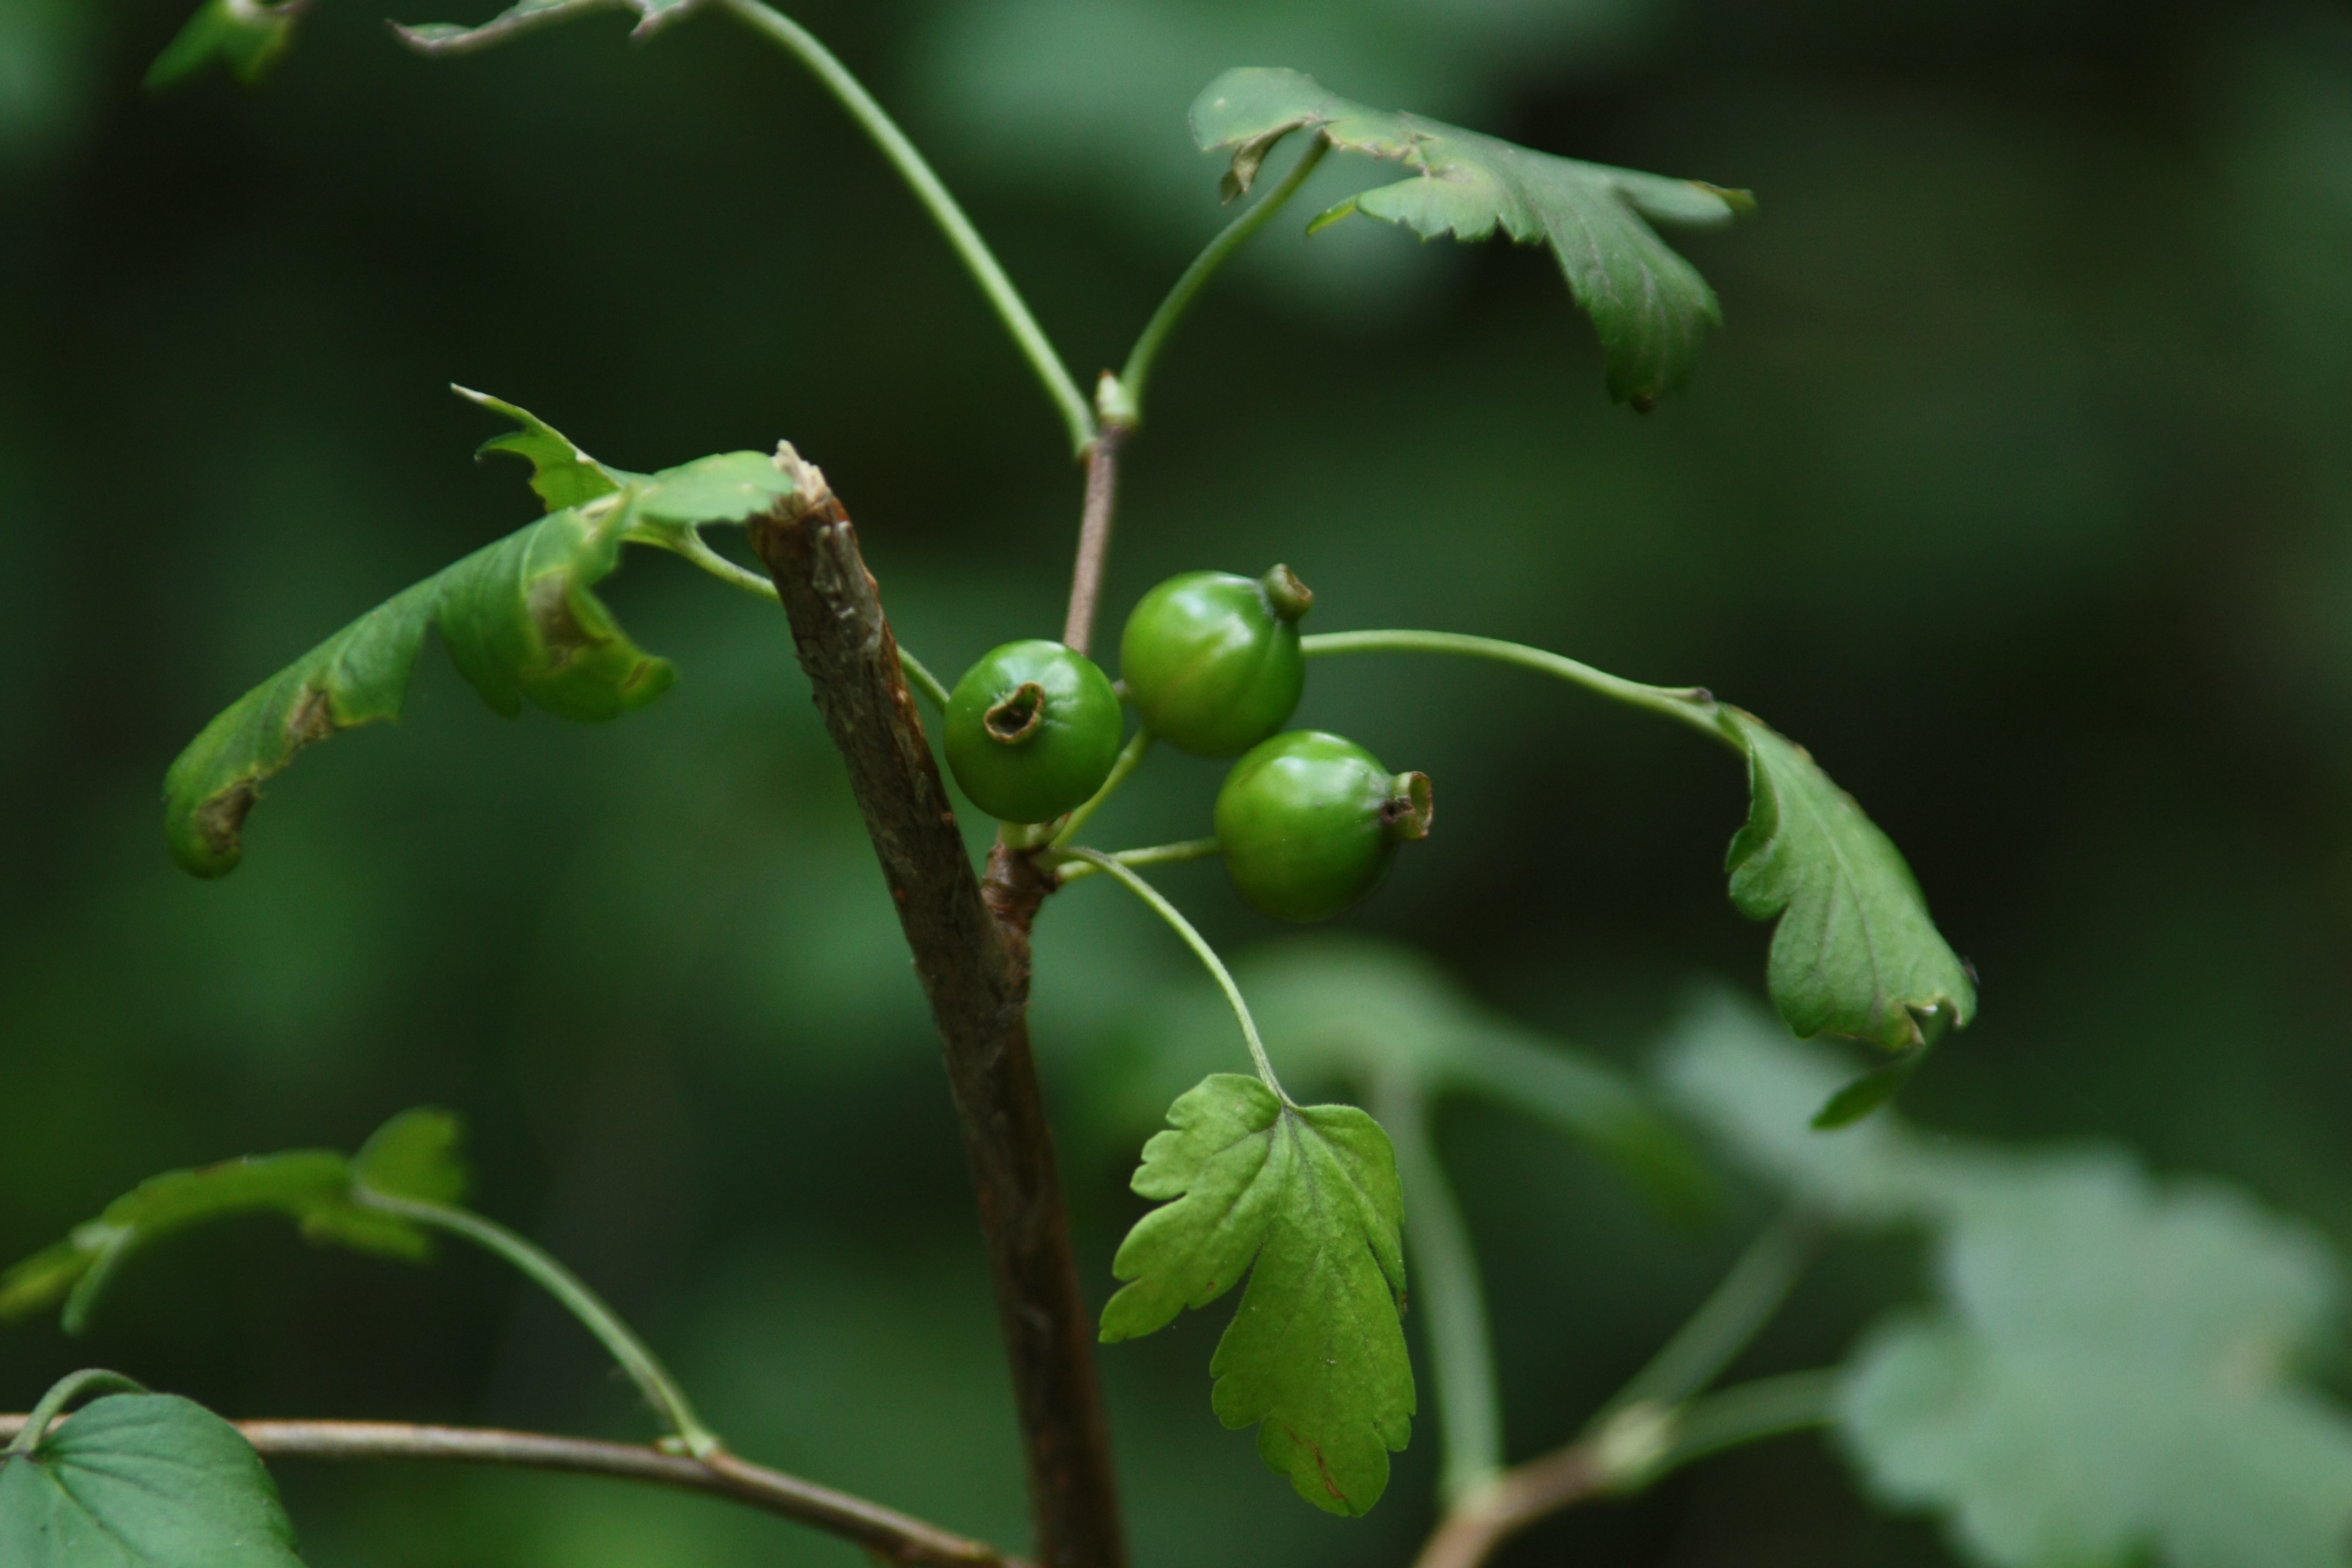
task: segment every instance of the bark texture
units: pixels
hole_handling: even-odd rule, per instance
[[[1125,1568],[1128,1556],[1093,1353],[1094,1328],[1079,1289],[1049,1129],[1027,1031],[1030,922],[1047,887],[1026,860],[998,851],[985,892],[972,868],[903,672],[893,634],[845,511],[817,478],[780,515],[754,521],[751,538],[780,592],[798,654],[874,843],[938,1026],[971,1165],[1026,1450],[1037,1559],[1044,1568]]]

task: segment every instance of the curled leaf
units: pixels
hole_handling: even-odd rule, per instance
[[[1730,845],[1727,861],[1733,903],[1752,920],[1777,920],[1768,966],[1769,989],[1782,1016],[1798,1035],[1839,1034],[1865,1039],[1895,1051],[1921,1048],[1944,1024],[1964,1026],[1974,1015],[1977,995],[1970,973],[1937,930],[1917,883],[1896,847],[1820,768],[1809,752],[1739,709],[1724,706],[1717,720],[1749,757],[1751,814]],[[1896,1076],[1885,1085],[1890,1094],[1901,1085]]]
[[[1334,95],[1302,72],[1246,67],[1225,72],[1204,89],[1190,112],[1195,138],[1202,149],[1234,148],[1224,186],[1229,198],[1249,189],[1272,147],[1291,132],[1313,132],[1340,149],[1405,165],[1410,177],[1358,195],[1315,220],[1317,229],[1358,212],[1410,227],[1425,238],[1449,233],[1463,240],[1484,239],[1499,227],[1517,242],[1549,244],[1578,303],[1591,318],[1606,353],[1608,386],[1613,398],[1646,409],[1687,380],[1706,329],[1721,322],[1717,297],[1696,270],[1659,238],[1647,221],[1702,226],[1721,225],[1755,205],[1748,193],[1555,156],[1414,115],[1377,110]]]
[[[295,1220],[307,1239],[415,1262],[430,1255],[430,1238],[415,1225],[355,1202],[357,1188],[446,1204],[462,1197],[467,1180],[457,1149],[460,1125],[447,1111],[421,1108],[401,1114],[377,1131],[353,1160],[331,1151],[311,1150],[247,1157],[198,1169],[165,1173],[142,1183],[62,1240],[0,1274],[0,1319],[19,1320],[65,1301],[65,1328],[77,1335],[85,1329],[100,1297],[130,1255],[163,1237],[203,1224],[259,1213],[276,1213]]]

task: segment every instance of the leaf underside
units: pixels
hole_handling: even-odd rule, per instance
[[[527,700],[560,718],[604,721],[655,700],[675,682],[675,667],[636,647],[591,589],[616,569],[624,542],[671,545],[698,523],[740,521],[792,494],[792,480],[761,453],[723,453],[646,477],[603,466],[528,411],[461,387],[463,395],[516,420],[520,429],[494,438],[482,448],[523,457],[549,515],[412,586],[339,631],[215,717],[172,764],[165,780],[166,833],[174,858],[191,873],[212,878],[234,868],[242,855],[241,828],[263,785],[308,746],[347,730],[399,717],[427,629],[436,629],[458,670],[495,711],[514,718]]]
[[[430,1257],[431,1237],[411,1223],[356,1203],[355,1188],[442,1204],[457,1202],[466,1191],[467,1173],[458,1152],[460,1124],[446,1111],[420,1107],[390,1120],[352,1159],[333,1151],[299,1151],[244,1158],[198,1169],[167,1173],[145,1181],[61,1241],[0,1274],[0,1319],[18,1321],[63,1301],[68,1332],[83,1332],[101,1294],[131,1254],[163,1237],[206,1223],[258,1213],[280,1214],[295,1220],[307,1239],[415,1262]]]
[[[1805,1111],[1839,1080],[1841,1068],[1751,1013],[1720,1004],[1694,1020],[1666,1062],[1670,1085],[1748,1162],[1808,1204],[1860,1222],[1922,1228],[1935,1238],[1936,1303],[1879,1324],[1844,1371],[1836,1406],[1842,1438],[1873,1491],[1890,1505],[1940,1512],[1964,1559],[1993,1568],[2065,1568],[2146,1563],[2169,1568],[2343,1568],[2352,1531],[2352,1414],[2300,1376],[2341,1305],[2342,1268],[2320,1237],[2217,1183],[2151,1180],[2127,1153],[2109,1148],[2019,1152],[1916,1131],[1893,1116],[1826,1137],[1807,1131]]]
[[[293,1531],[260,1458],[233,1426],[189,1400],[170,1394],[121,1394],[95,1400],[54,1429],[33,1454],[0,1458],[0,1563],[10,1568],[300,1568]]]
[[[1408,113],[1383,111],[1334,95],[1302,72],[1247,67],[1224,72],[1203,90],[1190,110],[1195,141],[1205,151],[1234,148],[1227,198],[1248,190],[1271,148],[1294,131],[1317,132],[1339,148],[1407,166],[1411,177],[1362,193],[1317,219],[1316,228],[1357,212],[1411,227],[1425,239],[1449,233],[1463,240],[1483,239],[1499,228],[1517,242],[1547,244],[1559,263],[1574,300],[1591,318],[1605,352],[1610,395],[1645,410],[1688,379],[1706,330],[1721,322],[1718,300],[1696,268],[1661,240],[1647,220],[1702,227],[1722,225],[1754,205],[1747,193],[1555,156]]]
[[[1113,1272],[1128,1283],[1105,1307],[1101,1334],[1107,1343],[1156,1331],[1185,1308],[1202,1308],[1248,1276],[1248,1285],[1212,1361],[1213,1410],[1230,1429],[1258,1425],[1260,1455],[1309,1501],[1333,1514],[1361,1515],[1378,1500],[1389,1479],[1389,1453],[1406,1447],[1416,1399],[1399,1314],[1405,1283],[1401,1237],[1402,1199],[1388,1136],[1355,1107],[1287,1107],[1255,1078],[1217,1073],[1179,1099],[1168,1112],[1171,1128],[1148,1142],[1133,1190],[1164,1205],[1141,1219],[1118,1251]]]
[[[1768,966],[1769,989],[1782,1016],[1798,1035],[1838,1034],[1864,1039],[1892,1050],[1921,1049],[1944,1024],[1963,1027],[1975,1015],[1976,998],[1972,977],[1934,925],[1920,889],[1896,847],[1820,768],[1808,752],[1739,709],[1724,707],[1719,721],[1750,759],[1751,813],[1729,847],[1730,897],[1741,912],[1757,921],[1777,920]]]

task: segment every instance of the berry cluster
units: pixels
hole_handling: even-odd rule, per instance
[[[1160,584],[1141,599],[1127,621],[1119,647],[1125,695],[1151,735],[1193,755],[1238,758],[1221,788],[1213,813],[1216,843],[1235,889],[1264,913],[1298,923],[1330,919],[1369,896],[1384,877],[1400,841],[1425,837],[1433,815],[1430,780],[1422,773],[1391,773],[1364,748],[1328,731],[1283,731],[1302,696],[1306,669],[1297,625],[1314,596],[1286,566],[1276,565],[1259,580],[1210,571],[1181,574]],[[1027,640],[1003,645],[978,660],[955,686],[948,709],[945,752],[958,783],[975,804],[1010,824],[1046,824],[1091,800],[1111,777],[1125,730],[1121,692],[1087,657],[1056,641]]]

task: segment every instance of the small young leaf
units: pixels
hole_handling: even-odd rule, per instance
[[[1107,1343],[1156,1331],[1186,1307],[1202,1308],[1248,1275],[1248,1286],[1212,1361],[1213,1409],[1228,1428],[1260,1426],[1259,1453],[1310,1502],[1334,1514],[1362,1515],[1378,1500],[1389,1479],[1389,1452],[1406,1447],[1416,1398],[1399,1316],[1405,1283],[1401,1238],[1402,1203],[1391,1147],[1380,1125],[1354,1107],[1288,1107],[1254,1078],[1218,1073],[1179,1099],[1168,1113],[1171,1129],[1151,1138],[1132,1184],[1137,1194],[1164,1204],[1139,1221],[1118,1252],[1113,1272],[1128,1284],[1106,1304],[1101,1332]]]
[[[206,0],[150,67],[144,84],[151,89],[164,87],[197,73],[217,60],[228,68],[239,79],[249,84],[261,80],[289,46],[295,25],[311,0]]]
[[[305,746],[359,725],[398,718],[426,627],[438,624],[454,662],[496,711],[514,717],[525,697],[563,718],[604,721],[655,700],[674,682],[674,667],[636,648],[589,589],[615,569],[626,523],[624,509],[614,503],[598,512],[559,510],[415,585],[340,631],[214,719],[173,763],[165,781],[167,837],[176,859],[196,876],[221,876],[241,857],[241,827],[264,782],[287,767]]]
[[[1730,846],[1727,864],[1733,903],[1752,920],[1780,919],[1771,945],[1767,976],[1774,1003],[1796,1034],[1846,1034],[1896,1050],[1920,1047],[1943,1022],[1964,1026],[1975,1013],[1976,996],[1970,975],[1935,927],[1917,883],[1894,844],[1822,770],[1807,752],[1740,710],[1721,708],[1721,722],[1750,758],[1751,815]]]
[[[19,1320],[65,1300],[67,1331],[79,1334],[118,1268],[136,1250],[168,1235],[210,1222],[257,1213],[278,1213],[296,1220],[307,1239],[417,1262],[430,1256],[430,1237],[410,1223],[354,1203],[354,1186],[436,1202],[454,1202],[465,1190],[466,1174],[457,1153],[459,1124],[448,1112],[426,1109],[402,1113],[378,1131],[353,1161],[331,1151],[301,1151],[239,1159],[200,1169],[173,1172],[150,1178],[58,1243],[0,1274],[0,1319]]]
[[[300,1568],[293,1531],[261,1459],[234,1426],[189,1400],[170,1394],[117,1394],[98,1399],[76,1413],[27,1451],[0,1456],[0,1563],[10,1568]]]
[[[1234,147],[1227,197],[1247,191],[1272,146],[1296,130],[1318,133],[1339,148],[1406,165],[1412,177],[1358,195],[1316,220],[1317,229],[1358,212],[1411,227],[1425,238],[1449,233],[1464,240],[1484,239],[1499,226],[1516,241],[1549,243],[1580,306],[1591,316],[1605,350],[1612,397],[1646,410],[1688,378],[1705,330],[1721,321],[1717,297],[1694,268],[1662,242],[1644,219],[1691,226],[1719,226],[1754,206],[1748,194],[1547,154],[1411,114],[1378,110],[1333,95],[1307,75],[1286,69],[1249,68],[1227,71],[1204,89],[1190,112],[1196,142],[1203,150]]]
[[[486,440],[477,451],[478,459],[500,451],[520,457],[532,465],[530,486],[550,512],[584,504],[643,477],[610,468],[596,461],[560,432],[526,409],[491,395],[453,384],[452,390],[471,402],[514,420],[521,428]]]

